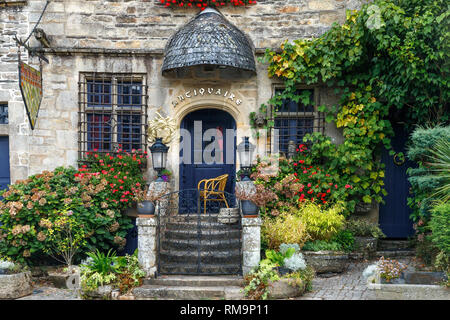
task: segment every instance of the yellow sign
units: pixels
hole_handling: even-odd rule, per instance
[[[20,62],[19,67],[19,75],[20,87],[22,95],[26,110],[32,130],[34,130],[38,115],[39,109],[41,102],[43,93],[42,88],[42,79],[41,72],[22,62]]]

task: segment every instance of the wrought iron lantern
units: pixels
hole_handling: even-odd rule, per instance
[[[253,155],[255,149],[254,145],[250,143],[249,138],[250,137],[244,137],[242,142],[239,144],[237,148],[239,153],[240,165],[244,175],[244,177],[241,181],[250,181],[249,177],[251,168],[252,167]]]
[[[164,181],[161,176],[162,176],[162,171],[166,168],[168,149],[170,148],[162,142],[162,138],[156,138],[155,142],[150,148],[150,149],[152,156],[152,161],[153,169],[158,172],[158,177],[156,181]]]

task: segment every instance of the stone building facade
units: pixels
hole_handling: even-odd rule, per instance
[[[9,106],[9,125],[2,125],[1,134],[10,136],[9,145],[11,182],[61,165],[76,165],[79,157],[79,87],[80,75],[90,73],[136,74],[143,75],[148,86],[148,118],[152,118],[160,106],[165,114],[174,118],[180,123],[183,116],[194,110],[212,105],[216,108],[224,108],[233,114],[239,128],[249,125],[249,113],[256,110],[272,96],[276,81],[267,77],[266,66],[257,60],[267,48],[276,48],[287,39],[308,38],[318,36],[327,30],[333,22],[344,21],[346,9],[358,9],[361,1],[351,0],[272,0],[260,1],[257,5],[237,8],[225,7],[220,9],[221,13],[252,40],[256,57],[256,76],[249,79],[220,79],[199,74],[196,78],[181,80],[167,79],[161,75],[165,47],[169,38],[198,13],[195,9],[178,9],[166,8],[155,0],[129,1],[110,1],[98,0],[88,1],[54,0],[50,2],[39,26],[47,34],[51,47],[43,50],[50,63],[43,63],[43,80],[44,94],[35,131],[30,129],[17,83],[17,48],[13,38],[14,33],[23,39],[29,34],[39,18],[46,1],[31,0],[27,1],[8,1],[0,9],[0,28],[2,35],[0,46],[0,102]],[[173,103],[183,93],[196,88],[212,87],[235,93],[243,102],[238,106],[216,99],[187,99],[174,108]],[[334,96],[326,88],[317,88],[319,103],[332,104]],[[168,165],[177,177],[178,171],[176,145],[171,148]],[[38,59],[29,57],[22,49],[22,59],[37,67]],[[339,141],[339,135],[332,126],[327,126],[326,131]],[[41,47],[40,43],[32,36],[30,40],[31,47]]]
[[[0,106],[8,112],[7,122],[0,123],[0,138],[7,142],[0,165],[6,168],[11,183],[37,173],[61,166],[77,166],[86,151],[97,149],[104,151],[114,150],[119,144],[125,149],[148,149],[147,134],[147,122],[161,114],[174,120],[177,129],[169,147],[167,168],[173,172],[172,190],[180,190],[197,184],[198,179],[194,168],[185,169],[180,163],[180,128],[187,129],[198,120],[210,121],[210,127],[222,132],[226,125],[237,130],[236,144],[245,136],[250,136],[259,153],[266,153],[274,136],[256,138],[251,134],[249,113],[255,112],[281,88],[282,82],[267,77],[267,66],[259,60],[267,48],[277,48],[286,40],[317,37],[329,29],[332,24],[344,21],[346,9],[358,9],[365,0],[259,0],[256,5],[241,7],[224,7],[214,14],[220,15],[228,21],[227,29],[235,27],[248,39],[255,63],[255,70],[249,74],[242,73],[240,69],[207,65],[177,70],[174,76],[166,76],[162,70],[170,39],[202,14],[195,9],[166,8],[157,0],[50,0],[39,26],[47,35],[48,47],[31,35],[29,45],[45,55],[49,62],[42,64],[43,84],[43,97],[34,131],[30,127],[19,88],[17,66],[18,50],[13,36],[24,39],[29,35],[40,18],[46,1],[40,0],[17,1],[8,0],[0,2]],[[281,151],[288,153],[288,142],[299,143],[305,133],[319,130],[331,136],[336,143],[342,142],[342,136],[334,124],[327,124],[320,117],[315,106],[304,106],[303,115],[283,117],[282,111],[275,121],[283,136],[279,145]],[[331,89],[318,85],[313,87],[298,87],[311,93],[317,105],[331,105],[337,101]],[[259,260],[259,250],[252,248],[247,251],[249,268]],[[22,48],[21,59],[34,67],[39,67],[39,59],[29,56]],[[227,169],[233,182],[240,163],[235,164]],[[149,159],[147,173],[149,181],[154,180],[155,174]],[[199,176],[210,170],[219,173],[222,168],[207,167]],[[292,105],[286,105],[286,114],[290,114]],[[371,215],[376,219],[376,208]]]

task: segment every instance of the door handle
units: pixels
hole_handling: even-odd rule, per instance
[[[405,155],[401,152],[400,153],[396,153],[393,158],[393,162],[398,166],[400,166],[404,164],[406,160],[406,159]]]

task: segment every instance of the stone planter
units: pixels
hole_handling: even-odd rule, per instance
[[[79,287],[80,275],[78,267],[74,267],[73,273],[64,272],[66,273],[60,272],[49,272],[47,278],[55,287],[63,289],[72,289],[77,288]]]
[[[221,208],[219,213],[218,216],[218,222],[225,224],[233,224],[237,222],[238,222],[239,218],[240,218],[239,213],[239,209],[237,208]]]
[[[377,249],[378,239],[373,237],[366,237],[356,236],[355,238],[354,247],[355,253],[357,253],[361,254],[362,258],[368,258],[372,256],[376,251]]]
[[[398,279],[393,279],[389,284],[376,276],[368,277],[367,284],[368,289],[374,291],[376,299],[381,300],[450,300],[450,289],[437,284],[445,278],[445,274],[437,272],[406,272]]]
[[[373,207],[374,207],[374,203],[366,203],[362,201],[358,203],[357,203],[355,207],[355,213],[359,215],[364,215],[370,212]]]
[[[291,273],[289,272],[293,272],[289,269],[284,267],[277,267],[275,268],[276,270],[279,274],[280,275],[282,276]]]
[[[33,291],[31,280],[31,272],[21,272],[23,273],[11,274],[4,274],[0,275],[0,299],[16,299],[25,296],[30,295]]]
[[[322,273],[340,273],[346,270],[348,263],[349,259],[349,255],[343,252],[337,251],[302,251],[307,264],[308,265],[314,268],[315,272],[319,274]]]
[[[269,281],[269,299],[284,299],[296,297],[301,296],[305,291],[306,287],[304,283],[300,284],[302,286],[292,285],[292,279],[285,279],[281,279],[273,282]]]
[[[84,291],[82,292],[83,298],[87,299],[98,300],[108,300],[112,298],[113,287],[110,285],[105,285],[97,288],[96,290],[87,292]]]

